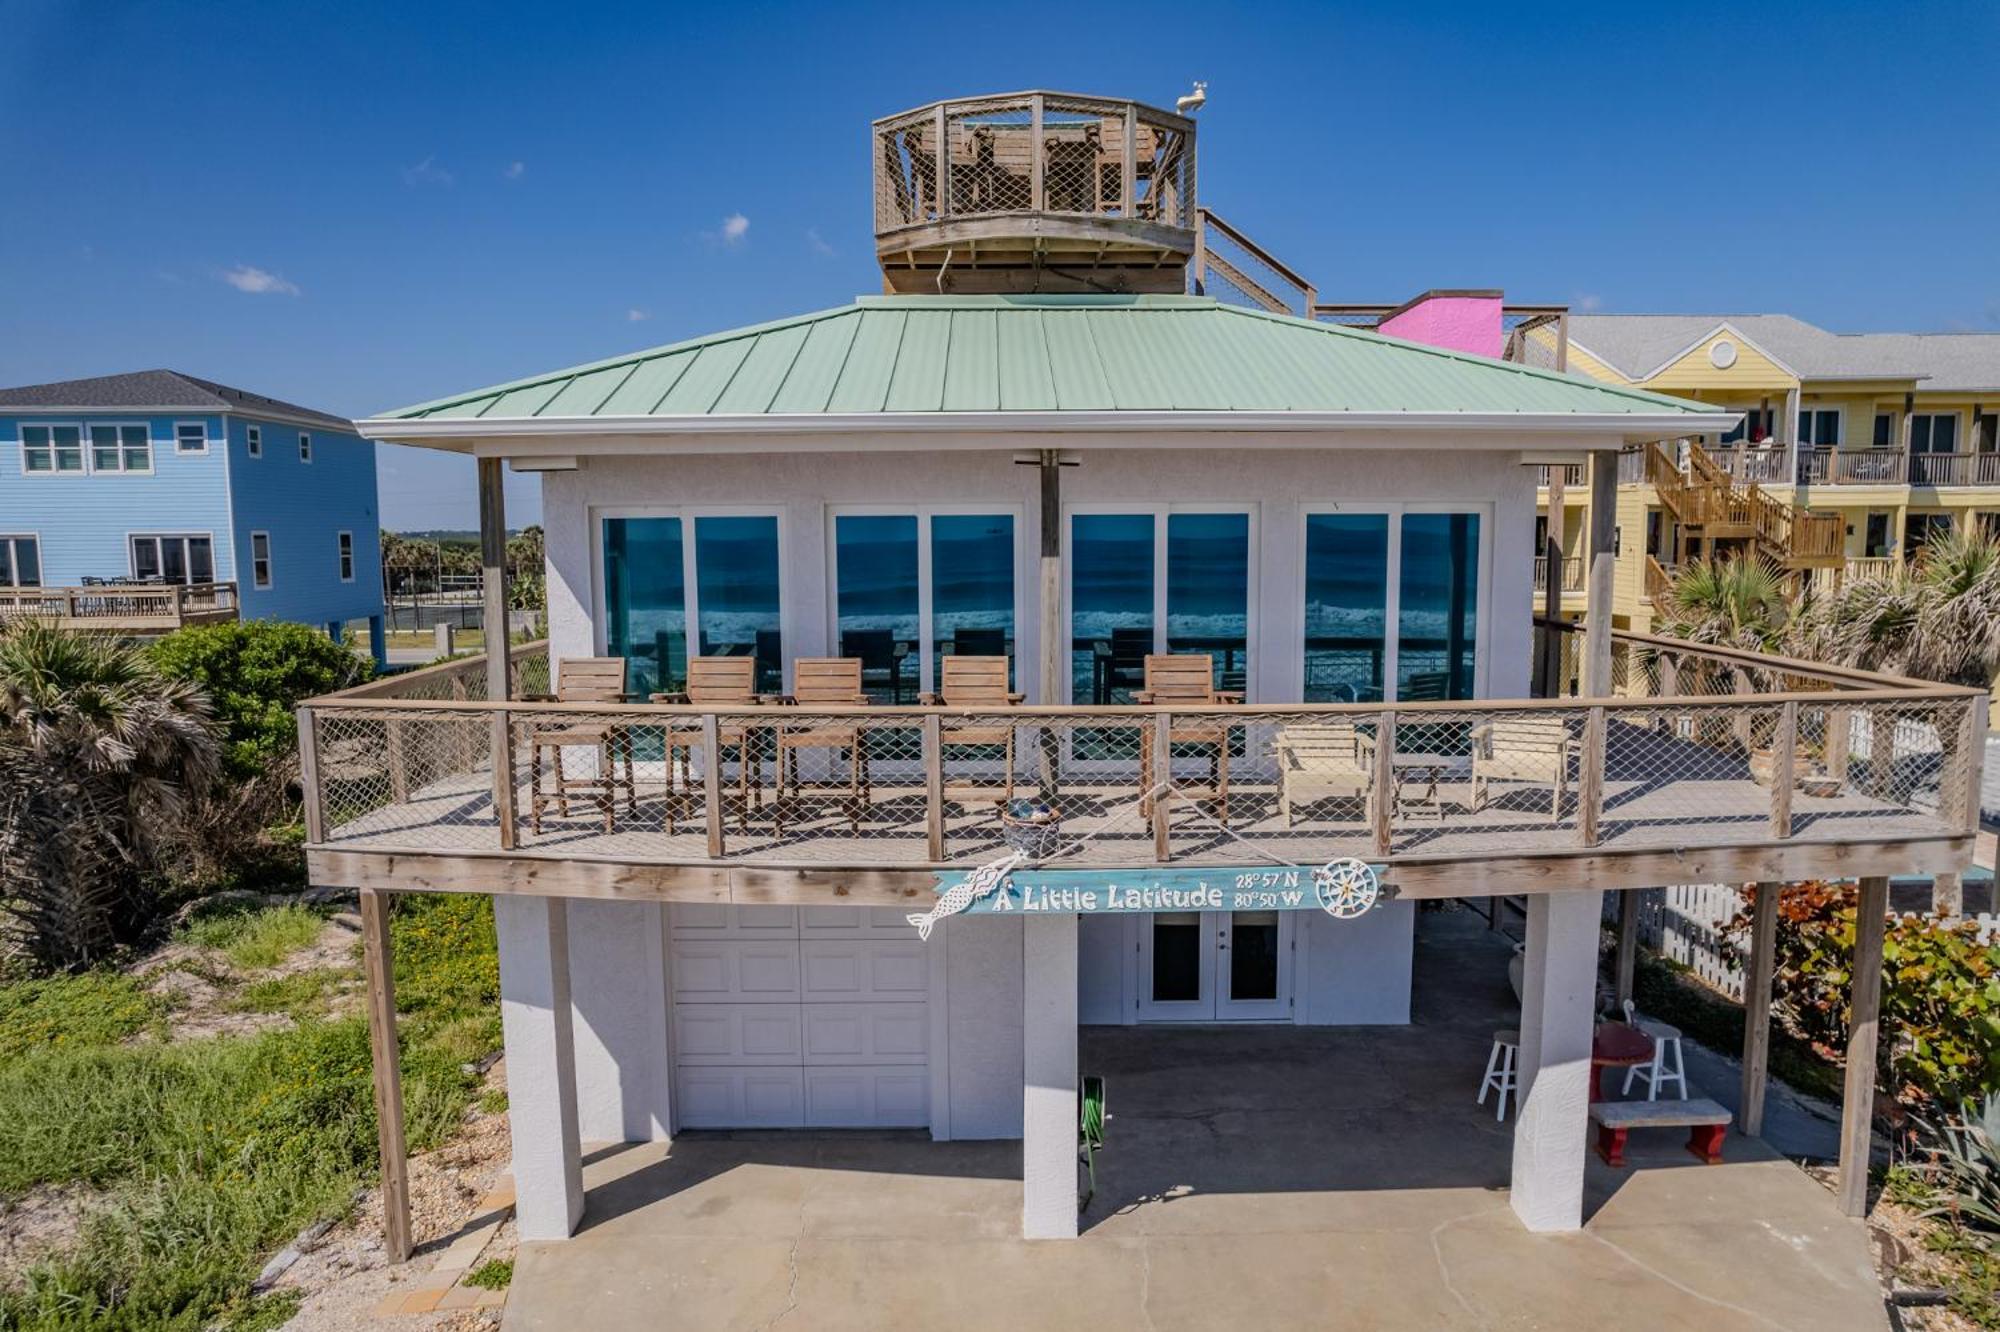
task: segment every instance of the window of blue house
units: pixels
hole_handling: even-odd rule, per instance
[[[259,458],[263,457],[262,448],[262,435],[260,426],[252,424],[246,427],[246,448],[248,456],[252,458]]]
[[[38,425],[22,424],[20,428],[23,472],[44,474],[79,473],[85,471],[82,428],[77,425]]]
[[[153,469],[151,441],[147,424],[93,424],[88,427],[92,471],[99,473],[150,473]]]
[[[208,444],[206,423],[199,421],[175,423],[176,452],[183,454],[199,454],[207,452]]]
[[[0,587],[35,587],[41,585],[38,538],[29,535],[0,536]]]
[[[311,463],[313,459],[313,444],[311,435],[306,432],[300,432],[298,438],[299,460],[303,463]]]

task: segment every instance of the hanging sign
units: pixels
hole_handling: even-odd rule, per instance
[[[1020,867],[1021,856],[1010,856],[969,872],[942,872],[937,875],[938,904],[930,911],[907,917],[925,939],[937,920],[959,914],[1011,914],[1046,913],[1109,914],[1185,911],[1318,910],[1343,920],[1363,915],[1382,899],[1379,868],[1357,859],[1336,860],[1320,867],[1270,866],[1160,868],[1136,870],[1091,870]]]

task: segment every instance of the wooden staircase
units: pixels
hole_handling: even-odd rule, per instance
[[[1686,469],[1678,465],[1671,446],[1655,443],[1645,445],[1645,476],[1678,526],[1675,564],[1683,562],[1689,540],[1700,540],[1707,554],[1754,554],[1785,570],[1844,567],[1842,515],[1804,510],[1772,497],[1760,485],[1736,481],[1699,443],[1688,442]]]

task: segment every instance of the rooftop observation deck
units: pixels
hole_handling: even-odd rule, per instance
[[[1087,291],[1181,292],[1196,243],[1195,126],[1191,120],[1138,102],[1044,91],[943,101],[878,120],[873,124],[875,223],[878,254],[889,293]]]
[[[72,587],[0,587],[0,620],[19,617],[46,618],[67,629],[138,635],[164,634],[191,625],[232,622],[239,617],[239,601],[234,581],[185,585],[155,583],[137,584],[100,584]]]
[[[1617,636],[1613,696],[1379,704],[1039,707],[975,714],[939,706],[731,707],[484,702],[485,661],[468,658],[313,701],[301,711],[309,851],[315,883],[367,887],[747,902],[928,900],[938,868],[969,869],[1007,853],[997,805],[1007,795],[1045,799],[1061,817],[1042,863],[1083,868],[1315,865],[1351,855],[1384,867],[1384,883],[1408,897],[1963,870],[1970,860],[1986,703],[1981,693],[1638,635]],[[546,688],[546,655],[538,646],[516,654],[517,692]],[[566,808],[549,795],[558,749],[573,784]],[[779,736],[797,755],[797,784],[779,785]]]

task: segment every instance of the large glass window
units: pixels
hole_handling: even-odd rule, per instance
[[[1825,448],[1837,447],[1840,443],[1842,412],[1838,409],[1803,409],[1798,418],[1798,443]]]
[[[1150,514],[1074,514],[1071,527],[1072,702],[1097,704],[1130,703],[1132,692],[1143,687],[1144,657],[1154,650],[1155,516]]]
[[[892,704],[912,701],[920,689],[921,654],[918,519],[914,514],[842,515],[835,518],[836,568],[836,634],[839,655],[861,660],[863,689],[875,702]]]
[[[944,655],[1008,656],[1011,682],[1014,678],[1015,615],[1015,553],[1013,516],[1008,514],[965,515],[939,514],[930,517],[933,680],[940,681]]]
[[[757,662],[758,691],[776,693],[782,688],[783,659],[780,632],[778,525],[775,516],[709,516],[694,518],[699,645],[703,655],[753,655]]]
[[[1411,513],[1403,515],[1398,620],[1397,697],[1404,700],[1461,699],[1473,697],[1479,565],[1479,517],[1469,513]]]
[[[1911,416],[1911,453],[1953,453],[1956,447],[1958,416],[1948,413],[1919,413]]]
[[[1387,636],[1389,519],[1385,513],[1319,513],[1307,517],[1304,699],[1309,702],[1374,702],[1383,699]]]
[[[1247,513],[1170,513],[1167,520],[1167,567],[1166,650],[1175,653],[1208,653],[1214,661],[1215,688],[1243,692],[1248,679],[1249,517]]]
[[[683,526],[679,517],[609,518],[603,524],[607,652],[627,659],[627,690],[638,695],[678,691],[685,686],[687,666]]]
[[[1471,698],[1477,689],[1479,606],[1483,526],[1480,513],[1414,511],[1391,505],[1385,513],[1348,510],[1307,514],[1305,535],[1304,698],[1313,702],[1364,702]]]

